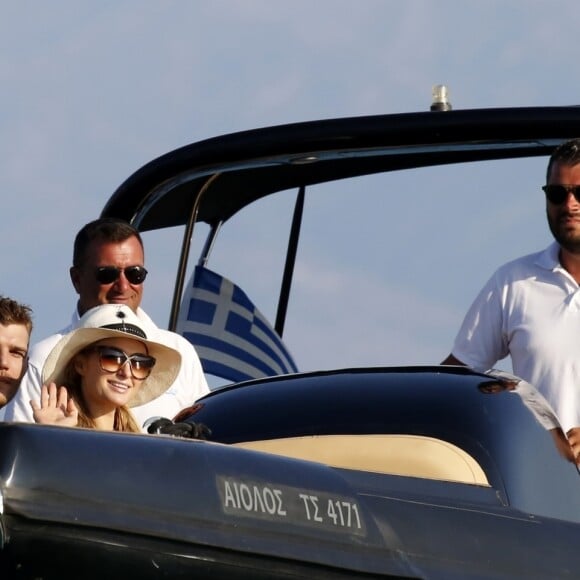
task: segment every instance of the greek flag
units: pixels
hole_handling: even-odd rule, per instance
[[[201,266],[197,266],[189,283],[181,306],[177,330],[181,334],[195,346],[205,372],[234,382],[267,376],[297,372],[297,368],[291,356],[278,335],[242,290],[227,279]]]

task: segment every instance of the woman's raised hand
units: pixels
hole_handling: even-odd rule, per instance
[[[33,411],[33,417],[37,423],[73,427],[77,426],[78,422],[78,410],[74,401],[68,394],[66,387],[62,386],[58,388],[55,383],[42,386],[40,402],[33,400],[30,401]]]

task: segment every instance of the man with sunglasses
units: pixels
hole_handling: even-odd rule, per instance
[[[514,374],[535,386],[552,406],[568,439],[576,464],[580,463],[580,139],[573,139],[562,144],[554,150],[548,163],[545,187],[547,220],[555,241],[545,250],[522,257],[500,267],[486,284],[468,311],[454,343],[452,352],[441,364],[467,365],[480,371],[489,370],[500,360],[510,354]]]
[[[114,218],[101,218],[86,224],[78,233],[75,239],[73,253],[73,264],[70,270],[71,281],[78,295],[78,302],[70,324],[55,334],[34,345],[30,353],[29,366],[16,397],[5,407],[4,420],[11,421],[34,422],[30,401],[40,399],[42,368],[49,353],[62,337],[77,328],[81,316],[93,307],[103,304],[120,304],[128,306],[139,318],[156,340],[180,352],[182,359],[181,369],[175,381],[167,391],[153,401],[133,409],[133,413],[141,426],[149,418],[157,416],[172,418],[182,409],[192,404],[209,390],[199,359],[192,345],[180,335],[157,327],[140,307],[147,271],[144,266],[144,249],[140,233],[128,223]]]

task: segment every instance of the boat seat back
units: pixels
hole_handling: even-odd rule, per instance
[[[489,482],[482,468],[472,456],[457,446],[446,441],[426,436],[387,434],[377,435],[318,435],[237,443],[236,446],[294,458],[319,462],[335,467],[380,473],[448,481],[477,485],[489,486]]]

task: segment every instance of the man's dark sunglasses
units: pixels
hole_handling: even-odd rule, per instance
[[[122,271],[130,284],[138,285],[144,282],[148,272],[143,266],[131,266],[124,268],[125,269],[112,266],[104,266],[96,269],[95,277],[98,282],[103,285],[112,283],[119,279],[121,273]]]
[[[560,205],[566,201],[569,193],[572,193],[576,201],[580,203],[580,185],[572,185],[550,184],[542,187],[548,201],[556,205]]]

